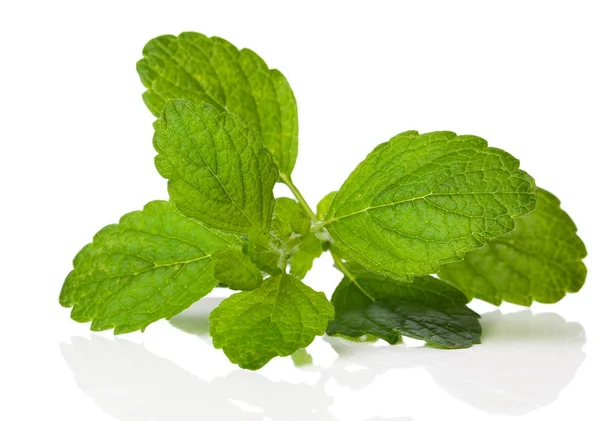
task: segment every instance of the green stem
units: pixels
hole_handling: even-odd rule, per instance
[[[345,276],[347,278],[366,296],[374,302],[375,300],[358,282],[356,278],[350,271],[343,262],[339,255],[330,248],[330,253],[334,261],[335,265]]]
[[[313,224],[311,232],[317,231],[325,226],[330,221],[323,221],[319,220],[308,204],[299,190],[294,184],[288,175],[281,173],[279,175],[282,182],[287,185],[298,201],[300,205]],[[339,255],[338,255],[330,248],[330,252],[337,268],[366,296],[373,301],[376,300],[357,282],[356,278],[345,265]]]
[[[287,185],[296,198],[306,214],[313,223],[318,223],[319,221],[316,215],[312,210],[297,187],[296,187],[291,179],[287,174],[280,173],[280,178],[283,183]]]

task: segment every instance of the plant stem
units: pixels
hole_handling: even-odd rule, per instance
[[[373,301],[375,300],[358,282],[356,278],[345,265],[339,255],[334,251],[330,248],[330,253],[334,261],[336,267],[353,283],[354,283],[357,288],[366,296]]]
[[[319,221],[315,214],[310,207],[299,190],[294,184],[290,177],[285,174],[281,173],[279,175],[282,182],[286,184],[296,198],[306,214],[313,223],[317,223]]]
[[[311,221],[313,225],[311,232],[317,231],[325,226],[329,222],[319,220],[308,204],[299,190],[288,175],[281,173],[279,175],[282,182],[287,185],[298,201],[305,213]],[[336,267],[366,296],[373,301],[376,300],[358,283],[356,278],[345,265],[339,255],[334,250],[330,249],[330,253],[334,261]]]

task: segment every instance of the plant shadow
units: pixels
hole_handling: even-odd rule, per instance
[[[555,313],[532,314],[529,310],[504,315],[498,310],[482,316],[484,332],[483,344],[468,349],[451,351],[401,345],[381,347],[379,343],[356,343],[337,338],[325,338],[339,356],[327,367],[305,366],[301,369],[319,373],[316,384],[274,381],[259,372],[236,370],[224,376],[205,380],[170,361],[152,353],[143,346],[121,338],[108,339],[93,334],[90,339],[74,336],[70,344],[64,343],[60,345],[63,356],[74,375],[78,386],[105,412],[116,419],[130,421],[223,419],[230,420],[338,420],[331,411],[336,399],[326,392],[326,383],[333,381],[350,389],[357,390],[368,388],[379,376],[393,369],[424,368],[439,387],[460,401],[489,413],[520,415],[552,403],[573,377],[585,358],[582,348],[586,340],[584,328],[578,323],[567,322]],[[210,343],[208,332],[208,314],[223,299],[208,297],[169,321],[176,328],[197,336]],[[410,401],[411,385],[399,379],[396,386],[398,395]],[[410,417],[382,418],[375,411],[368,421],[411,421]],[[304,355],[297,359],[305,364],[311,361]]]

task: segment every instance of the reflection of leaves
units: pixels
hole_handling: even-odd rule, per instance
[[[107,414],[124,421],[154,421],[175,420],[180,421],[210,419],[262,421],[264,417],[291,420],[335,420],[326,410],[332,403],[332,398],[326,395],[323,389],[306,384],[293,384],[285,382],[274,382],[257,373],[246,371],[235,371],[224,377],[218,377],[209,382],[195,376],[168,360],[159,357],[146,350],[144,346],[120,339],[109,340],[94,335],[91,340],[75,337],[72,341],[72,345],[62,344],[61,348],[63,355],[74,374],[77,384]],[[264,413],[247,413],[231,401],[237,401],[260,409]]]
[[[411,417],[393,418],[389,418],[375,417],[367,420],[368,421],[412,421],[412,419]]]
[[[365,368],[355,372],[339,368],[332,373],[338,382],[359,389],[364,388],[379,375],[393,368],[407,368],[423,366],[429,371],[438,385],[456,398],[488,412],[513,415],[524,414],[538,408],[548,405],[557,399],[559,393],[572,379],[586,356],[582,349],[586,339],[584,329],[579,323],[567,322],[557,314],[545,313],[534,315],[529,310],[503,315],[499,310],[486,314],[480,319],[485,333],[483,344],[469,349],[448,351],[442,350],[396,346],[374,347],[367,344],[357,344],[334,338],[327,338],[341,358],[339,362],[351,359]]]
[[[80,388],[93,399],[100,408],[115,418],[125,421],[155,421],[169,419],[180,421],[205,419],[246,420],[280,419],[309,421],[337,419],[328,412],[334,401],[324,386],[332,382],[357,390],[362,396],[376,377],[395,369],[425,367],[439,387],[458,399],[488,412],[506,414],[523,414],[551,403],[574,376],[585,356],[581,349],[585,342],[585,331],[579,323],[566,323],[559,315],[551,313],[534,315],[528,310],[503,316],[499,311],[484,315],[482,321],[486,334],[481,345],[469,349],[452,351],[402,346],[375,346],[371,343],[356,343],[337,338],[327,338],[340,357],[328,368],[314,367],[310,370],[321,373],[315,385],[271,381],[260,373],[237,370],[209,382],[197,377],[169,361],[155,356],[142,346],[121,339],[109,340],[94,336],[89,340],[74,337],[72,345],[62,344],[61,348]],[[209,313],[222,299],[209,296],[170,321],[174,326],[210,341],[207,331]],[[397,383],[386,383],[386,387],[393,387],[394,395],[403,396],[403,410],[410,410],[411,396],[416,393],[427,393],[396,375]],[[368,421],[409,421],[411,418],[386,418],[379,416]],[[235,402],[256,408],[258,412],[246,413]]]
[[[560,392],[572,379],[586,356],[582,349],[586,341],[584,329],[579,323],[567,322],[557,314],[551,313],[532,314],[529,309],[521,312],[504,315],[499,311],[486,314],[482,323],[485,334],[483,347],[475,347],[471,353],[452,353],[449,358],[439,359],[428,368],[438,385],[453,395],[475,407],[498,414],[519,415],[550,404],[557,399]]]
[[[567,322],[557,314],[545,313],[534,315],[529,309],[520,312],[503,315],[499,310],[485,314],[481,320],[485,333],[483,344],[468,350],[449,351],[399,346],[374,347],[369,343],[356,343],[343,339],[327,337],[326,339],[340,356],[331,368],[325,369],[321,383],[333,377],[337,382],[355,389],[364,389],[379,375],[393,368],[409,368],[423,366],[430,372],[439,386],[457,398],[477,407],[494,413],[513,414],[522,414],[551,403],[557,398],[559,393],[570,381],[585,358],[582,348],[585,343],[585,331],[579,323]],[[196,314],[208,314],[210,310],[196,307]],[[361,370],[355,371],[345,369],[352,364],[361,366]],[[199,316],[196,322],[201,325],[206,322]],[[218,299],[213,299],[212,306],[218,305]],[[171,322],[175,325],[175,317]]]
[[[168,360],[153,355],[140,345],[121,339],[110,340],[94,335],[91,340],[76,337],[72,339],[72,345],[62,344],[61,349],[64,357],[75,376],[77,384],[103,411],[119,420],[128,421],[162,421],[171,419],[180,421],[197,420],[213,415],[215,419],[231,419],[262,420],[261,414],[246,414],[207,382],[200,379]]]

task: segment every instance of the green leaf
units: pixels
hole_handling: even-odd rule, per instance
[[[518,168],[519,161],[502,150],[488,147],[486,140],[470,135],[458,136],[450,132],[437,132],[420,135],[412,131],[397,135],[388,142],[380,145],[354,170],[334,198],[327,216],[327,229],[344,255],[372,271],[393,277],[402,274],[418,275],[436,272],[439,265],[462,259],[466,252],[482,246],[487,239],[505,234],[514,228],[514,218],[525,214],[534,208],[536,191],[533,179]]]
[[[309,366],[313,365],[313,360],[311,355],[307,352],[306,348],[300,348],[291,355],[295,367],[297,367]]]
[[[327,331],[328,335],[342,335],[354,338],[372,335],[385,340],[392,345],[401,341],[401,335],[426,341],[429,345],[442,348],[464,348],[480,342],[481,328],[478,320],[479,315],[466,306],[468,299],[458,290],[431,276],[416,276],[411,283],[408,278],[400,281],[363,271],[352,279],[345,277],[336,289],[332,297],[332,302],[335,308],[335,319],[330,323]]]
[[[273,217],[271,225],[271,230],[274,236],[285,243],[293,242],[309,232],[311,223],[298,202],[289,198],[282,197],[275,200],[275,204],[273,210]]]
[[[312,233],[306,235],[301,243],[298,245],[289,261],[291,275],[302,280],[311,269],[313,264],[313,261],[321,255],[323,251],[321,241]]]
[[[328,213],[332,203],[338,191],[332,191],[321,199],[317,206],[317,215],[316,213],[317,218],[321,220],[325,219]]]
[[[277,170],[270,154],[262,145],[256,132],[243,123],[238,117],[218,110],[207,104],[197,105],[187,100],[172,100],[165,106],[161,118],[155,122],[154,146],[158,153],[154,162],[160,174],[169,180],[168,186],[170,197],[185,215],[198,219],[210,226],[239,234],[247,234],[254,230],[266,230],[270,222],[273,198],[272,190],[277,178]]]
[[[214,266],[213,272],[214,276],[222,285],[234,290],[245,290],[247,291],[255,289],[261,285],[263,281],[263,277],[261,272],[254,264],[249,257],[242,252],[240,248],[229,247],[219,250],[212,255]]]
[[[538,197],[536,209],[524,217],[516,219],[515,230],[504,236],[489,240],[485,247],[466,253],[464,261],[441,266],[439,276],[463,291],[467,296],[481,299],[497,305],[504,301],[522,305],[531,305],[533,300],[544,303],[554,303],[563,298],[567,292],[577,292],[583,286],[587,272],[582,260],[587,254],[584,243],[576,234],[577,228],[567,213],[560,208],[560,201],[550,193],[538,188]]]
[[[85,246],[74,259],[74,269],[67,277],[60,294],[60,304],[66,307],[73,307],[71,317],[78,322],[92,322],[91,330],[98,331],[114,328],[115,335],[146,328],[149,324],[162,318],[169,318],[182,311],[214,288],[218,281],[213,276],[211,255],[221,248],[239,244],[239,240],[233,236],[209,229],[198,222],[181,214],[171,202],[155,201],[147,204],[142,211],[137,211],[124,215],[118,224],[106,226],[95,235],[93,242]]]
[[[307,272],[312,268],[313,260],[322,254],[321,242],[314,234],[310,232],[311,222],[298,202],[289,198],[278,198],[275,203],[271,227],[273,235],[283,251],[282,252],[289,263],[291,275],[299,279],[303,279]]]
[[[178,36],[168,35],[158,37],[148,42],[143,51],[144,58],[138,62],[137,69],[142,82],[147,89],[143,96],[144,101],[152,113],[158,117],[169,99],[181,98],[191,100],[197,103],[206,102],[221,110],[237,115],[261,135],[263,143],[271,152],[280,171],[289,176],[293,170],[297,155],[298,143],[298,117],[295,97],[286,79],[278,70],[270,69],[256,53],[247,49],[239,50],[227,41],[217,37],[210,38],[198,33],[186,32]]]
[[[333,307],[322,292],[317,292],[291,276],[284,274],[267,279],[262,286],[250,292],[237,293],[224,300],[209,316],[211,334],[215,348],[222,348],[229,359],[243,368],[254,370],[259,369],[276,356],[285,356],[293,354],[297,349],[306,347],[312,342],[315,336],[324,334],[328,321],[334,317]]]
[[[288,257],[286,253],[274,239],[270,234],[262,232],[252,232],[249,237],[247,247],[247,255],[255,265],[263,271],[271,275],[276,275],[282,273],[282,269],[285,269]]]

